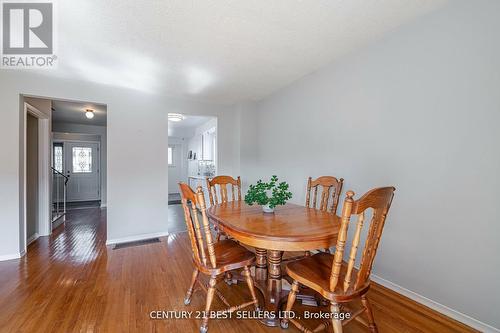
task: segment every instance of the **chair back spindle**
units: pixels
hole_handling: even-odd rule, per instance
[[[332,176],[322,176],[314,180],[310,176],[308,179],[306,197],[306,207],[311,208],[318,209],[322,211],[327,211],[336,214],[338,203],[344,180],[342,178],[338,179]],[[321,187],[321,193],[319,199],[319,207],[317,206],[318,196],[318,188]],[[312,196],[312,207],[311,204],[311,191],[313,191]]]
[[[332,268],[330,279],[330,289],[333,293],[337,288],[341,288],[345,294],[348,290],[355,291],[365,286],[369,279],[376,253],[387,215],[391,205],[395,189],[394,187],[383,187],[374,189],[366,193],[359,200],[353,200],[354,192],[350,191],[347,192],[342,211],[341,222]],[[361,241],[362,230],[365,224],[366,210],[371,209],[371,218],[360,261],[359,269],[354,275],[354,268],[358,251]],[[349,254],[347,259],[344,263],[344,254],[347,237],[348,228],[352,215],[357,215],[357,220]],[[342,269],[346,270],[343,275],[344,279],[342,286],[339,282]]]
[[[228,187],[229,185],[231,188],[231,201],[241,201],[241,181],[239,175],[236,179],[232,178],[234,177],[221,175],[222,176],[217,176],[211,179],[207,177],[207,186],[209,194],[210,204],[213,205],[229,202]],[[217,185],[219,188],[219,197],[217,194]]]
[[[203,191],[201,186],[198,186],[195,193],[186,183],[179,183],[181,195],[181,200],[184,212],[185,218],[194,258],[199,264],[207,267],[216,268],[216,259],[214,247],[214,243],[210,228],[209,220],[206,214],[206,206]]]

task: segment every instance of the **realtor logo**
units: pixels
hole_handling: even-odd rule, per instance
[[[53,54],[54,42],[54,26],[53,3],[47,2],[25,3],[27,2],[2,2],[2,67],[15,68],[15,67],[26,68],[33,68],[54,67],[54,61],[58,58]]]

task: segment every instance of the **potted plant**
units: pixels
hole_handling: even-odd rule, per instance
[[[288,200],[292,198],[292,193],[288,191],[289,185],[285,182],[278,183],[278,176],[273,175],[270,181],[266,183],[259,179],[255,185],[250,185],[248,191],[245,196],[245,202],[250,205],[256,203],[262,206],[263,211],[266,213],[273,213],[276,206],[285,204]]]

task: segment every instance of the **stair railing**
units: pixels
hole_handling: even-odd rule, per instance
[[[66,194],[67,184],[69,180],[69,176],[65,175],[53,167],[51,167],[53,174],[53,189],[52,194],[53,192],[52,223],[62,217],[63,217],[65,221],[66,210]]]

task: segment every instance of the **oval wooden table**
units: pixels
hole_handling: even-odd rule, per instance
[[[216,224],[221,231],[240,242],[256,249],[256,269],[255,273],[256,285],[263,294],[265,301],[264,310],[275,315],[261,321],[270,326],[279,326],[278,312],[281,300],[288,294],[282,290],[282,273],[281,268],[283,251],[305,251],[328,248],[336,244],[338,234],[340,227],[340,218],[333,214],[294,204],[287,204],[276,208],[274,213],[263,213],[261,206],[250,206],[243,202],[229,202],[212,206],[207,210],[207,214],[211,221]]]

